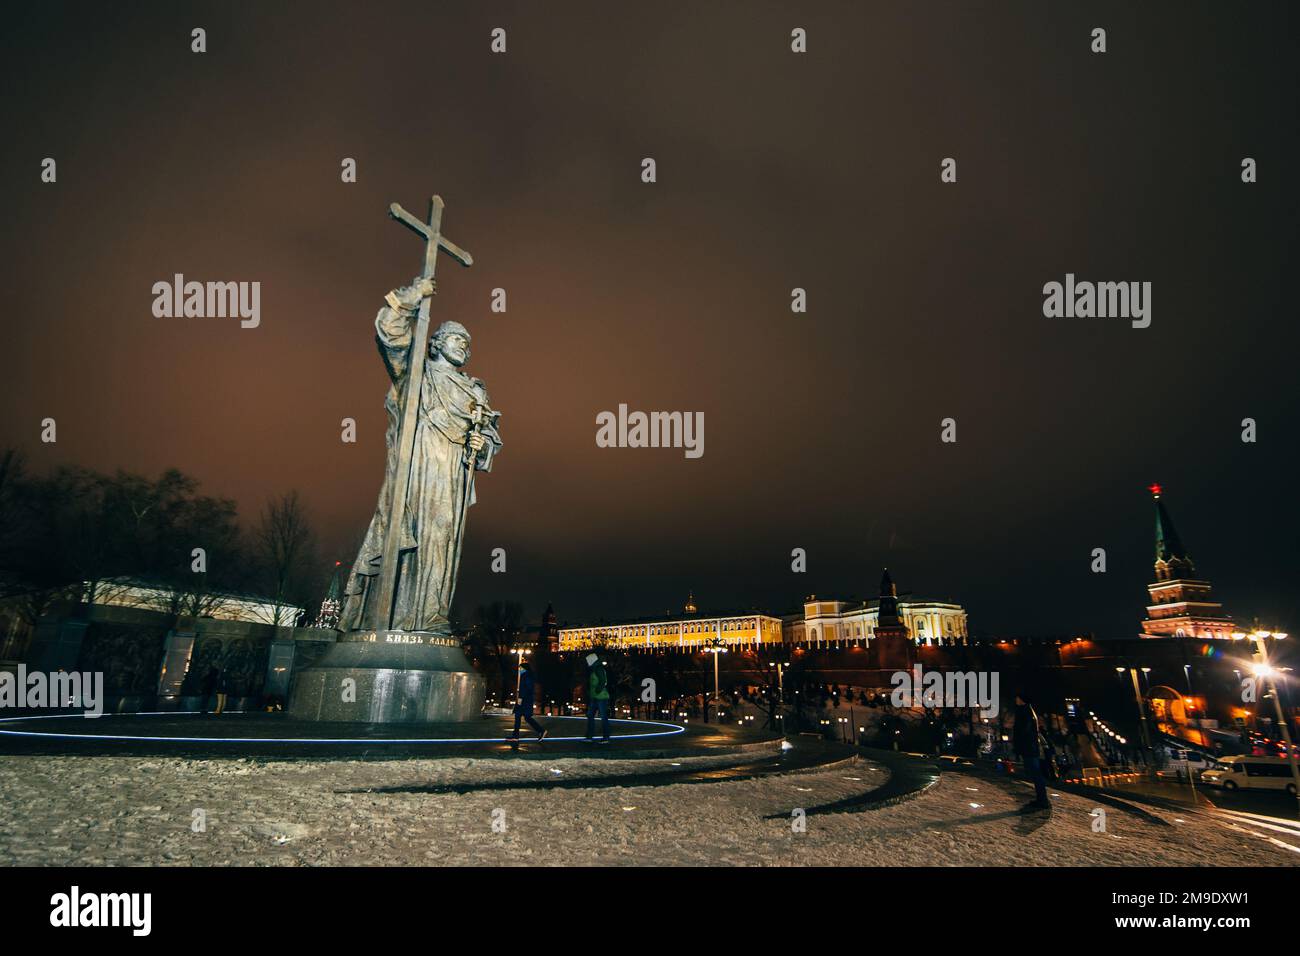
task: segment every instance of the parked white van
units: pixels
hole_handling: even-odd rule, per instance
[[[1284,790],[1294,796],[1296,788],[1288,760],[1284,758],[1238,755],[1220,758],[1216,767],[1205,771],[1201,776],[1202,783],[1212,786],[1220,786],[1229,791],[1241,789],[1259,789]]]
[[[1204,771],[1216,765],[1217,760],[1207,756],[1196,750],[1166,747],[1166,769],[1184,775],[1190,772],[1199,775]]]

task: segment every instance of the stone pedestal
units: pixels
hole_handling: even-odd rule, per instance
[[[348,633],[328,649],[317,663],[295,674],[287,712],[294,718],[310,720],[376,723],[414,723],[464,721],[479,718],[485,694],[485,680],[474,671],[458,640],[424,632],[373,631]]]

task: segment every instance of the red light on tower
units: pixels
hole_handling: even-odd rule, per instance
[[[1153,497],[1158,498],[1162,492],[1162,487],[1158,483],[1154,483],[1146,489],[1152,493]]]

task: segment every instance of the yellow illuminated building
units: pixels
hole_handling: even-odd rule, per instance
[[[851,645],[868,645],[875,636],[880,610],[880,600],[865,602],[807,599],[802,615],[778,617],[756,613],[711,617],[697,617],[693,593],[687,600],[682,617],[597,626],[562,628],[558,630],[558,650],[563,652],[602,647],[636,650],[671,649],[695,650],[716,641],[743,648],[784,643],[814,648]],[[966,612],[961,605],[946,602],[894,600],[898,622],[917,645],[965,643],[969,638]],[[886,570],[883,586],[893,587]]]
[[[782,622],[780,618],[754,613],[733,616],[674,619],[588,627],[564,628],[559,629],[559,650],[563,652],[598,647],[610,647],[630,650],[669,649],[697,649],[717,640],[728,646],[749,647],[783,643]]]

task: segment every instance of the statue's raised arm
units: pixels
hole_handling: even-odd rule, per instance
[[[392,381],[397,384],[406,373],[410,348],[421,302],[426,297],[436,295],[436,280],[416,277],[411,284],[391,291],[385,297],[385,306],[380,309],[375,321],[377,344]]]

